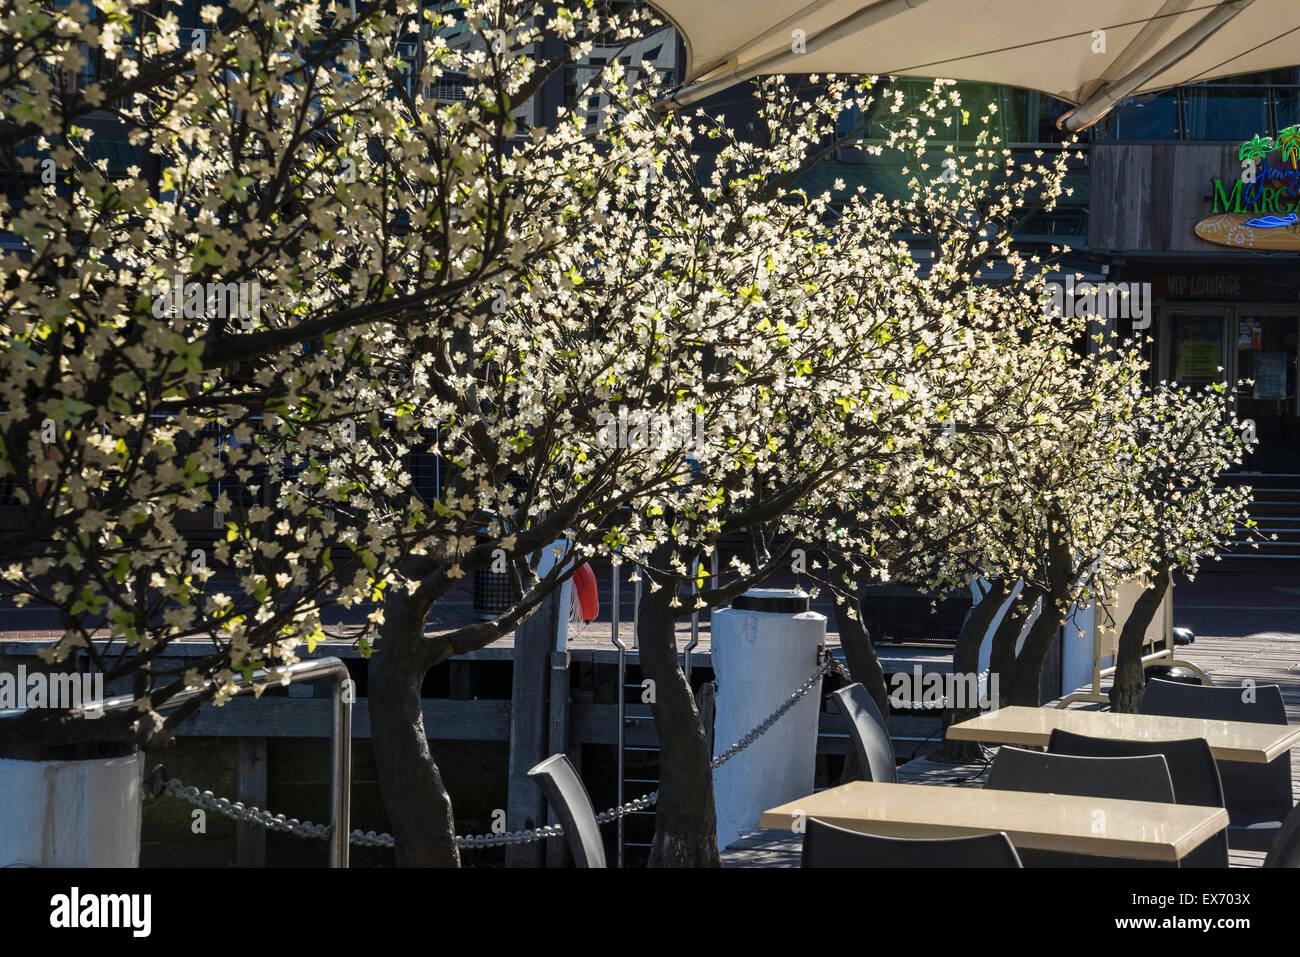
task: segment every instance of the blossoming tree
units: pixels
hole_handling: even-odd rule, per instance
[[[204,26],[181,33],[176,14],[136,0],[59,7],[18,0],[2,22],[6,53],[0,64],[0,142],[16,192],[0,208],[1,228],[23,242],[0,260],[4,415],[0,417],[0,479],[17,518],[0,537],[12,600],[56,612],[64,636],[46,655],[54,662],[81,653],[111,680],[135,677],[136,709],[91,723],[62,712],[32,712],[2,724],[2,742],[124,737],[144,744],[166,736],[204,701],[228,698],[234,674],[294,661],[296,647],[322,637],[322,607],[372,602],[377,622],[388,567],[405,546],[403,530],[413,508],[378,516],[372,491],[396,480],[392,461],[364,457],[412,412],[380,390],[372,329],[382,326],[443,347],[483,311],[483,291],[511,281],[558,242],[558,229],[512,230],[542,198],[552,214],[571,148],[591,152],[574,126],[521,137],[511,110],[609,24],[588,7],[548,12],[537,4],[479,5],[437,18],[410,2],[356,13],[345,4],[291,1],[272,8],[245,0],[203,10]],[[566,216],[587,212],[616,166],[596,164],[568,178]],[[109,119],[137,151],[126,171],[110,170],[91,148]],[[170,642],[194,639],[211,646],[181,672],[158,665]],[[551,60],[522,54],[523,33],[543,29],[570,41]],[[359,456],[331,467],[331,447],[359,431]],[[194,549],[194,530],[217,515],[220,535],[212,546]],[[161,706],[185,686],[204,693],[164,718]],[[439,84],[456,84],[464,99],[438,100]],[[363,399],[348,403],[334,393],[364,385]],[[398,48],[409,38],[420,54],[412,61]],[[445,36],[467,34],[478,42],[449,44]]]

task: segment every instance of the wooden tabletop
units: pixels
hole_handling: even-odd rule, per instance
[[[944,838],[1003,831],[1017,847],[1175,863],[1228,824],[1228,813],[1222,808],[1093,798],[1041,793],[856,781],[835,787],[763,812],[759,827],[789,830],[812,817],[846,829],[885,836],[913,838]]]
[[[1047,746],[1052,731],[1057,728],[1079,734],[1103,738],[1158,741],[1205,738],[1216,759],[1252,763],[1268,763],[1300,742],[1300,725],[1283,725],[1135,714],[1075,709],[1005,707],[948,727],[947,738],[1026,746]]]

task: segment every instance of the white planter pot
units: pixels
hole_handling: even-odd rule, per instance
[[[818,650],[825,642],[826,618],[816,612],[769,612],[734,608],[717,611],[712,617],[712,660],[718,682],[715,722],[715,754],[732,745],[778,708],[818,667]],[[758,740],[713,773],[718,849],[757,827],[761,811],[813,793],[821,693],[820,682]],[[770,595],[779,602],[790,592],[758,589],[750,592],[760,606]]]
[[[68,760],[19,760],[0,757],[0,866],[73,867],[137,867],[140,861],[141,787],[145,756],[139,751],[125,756]]]

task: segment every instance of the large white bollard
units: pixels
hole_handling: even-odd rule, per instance
[[[135,867],[139,865],[143,752],[117,757],[74,760],[22,760],[0,759],[0,867]]]
[[[808,610],[808,595],[784,589],[757,589],[746,593],[731,607],[714,613],[711,624],[711,657],[718,683],[715,718],[715,754],[729,748],[777,709],[818,667],[818,651],[825,643],[826,618]],[[820,681],[764,735],[713,773],[719,850],[736,840],[741,834],[756,829],[762,811],[813,793],[820,699]]]

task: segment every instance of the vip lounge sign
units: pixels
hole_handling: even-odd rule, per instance
[[[1280,132],[1275,139],[1257,136],[1240,146],[1237,157],[1241,164],[1240,178],[1229,181],[1217,178],[1212,180],[1212,215],[1196,225],[1196,234],[1203,239],[1220,245],[1264,251],[1300,251],[1300,126],[1294,126]]]

